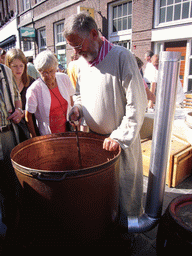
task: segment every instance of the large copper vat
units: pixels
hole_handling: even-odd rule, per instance
[[[27,233],[36,240],[35,243],[40,243],[42,237],[46,234],[52,232],[52,239],[54,236],[58,226],[62,234],[62,241],[66,241],[74,243],[90,243],[103,237],[116,220],[118,213],[118,190],[119,184],[118,177],[120,149],[115,152],[110,152],[103,149],[103,137],[96,134],[79,132],[79,141],[83,168],[79,170],[79,163],[75,133],[56,134],[37,137],[24,142],[15,147],[12,151],[11,156],[13,166],[23,189],[23,214],[25,234],[27,238]]]

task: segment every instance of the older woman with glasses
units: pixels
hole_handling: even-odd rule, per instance
[[[41,77],[36,80],[28,90],[26,97],[27,98],[26,105],[26,119],[31,136],[33,137],[37,136],[35,130],[32,119],[32,114],[34,113],[37,120],[39,129],[40,135],[44,135],[54,133],[58,133],[67,132],[66,123],[68,119],[68,114],[70,110],[73,103],[72,97],[75,91],[70,81],[69,77],[65,74],[61,73],[57,73],[58,62],[54,54],[47,50],[42,52],[38,54],[34,62],[35,67],[40,73]]]

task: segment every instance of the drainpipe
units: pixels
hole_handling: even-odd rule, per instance
[[[16,14],[15,12],[16,16],[16,21],[17,33],[18,33],[16,37],[17,39],[18,37],[19,43],[19,47],[21,50],[21,42],[20,33],[18,25],[19,13],[19,5],[18,0],[16,0]]]
[[[150,165],[148,184],[146,203],[145,209],[145,213],[139,217],[127,217],[126,226],[128,228],[128,232],[133,233],[137,233],[146,231],[151,229],[155,227],[161,217],[163,200],[165,188],[166,172],[169,154],[171,135],[172,125],[174,117],[175,108],[176,104],[176,98],[178,78],[180,64],[181,52],[161,52],[160,57],[158,75],[157,91],[155,111],[154,126],[153,132]]]

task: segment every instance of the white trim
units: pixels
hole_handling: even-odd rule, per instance
[[[160,0],[156,0],[155,2],[154,19],[154,28],[158,28],[167,27],[178,25],[192,23],[192,18],[188,17],[190,18],[175,20],[174,20],[167,22],[159,23],[160,13]],[[192,3],[190,1],[190,3],[189,10],[190,8]],[[172,5],[177,5],[177,3],[175,3]],[[185,2],[181,2],[181,5],[183,3]],[[178,5],[179,4],[180,4],[179,2]]]
[[[186,54],[185,66],[184,77],[184,82],[183,86],[184,92],[187,92],[188,90],[188,79],[190,78],[189,73],[190,60],[191,50],[191,40],[189,40],[187,41]]]
[[[66,49],[60,49],[62,50],[57,50],[58,55],[62,55],[60,54],[66,55]]]
[[[27,51],[23,51],[26,57],[33,56],[34,56],[34,48],[30,49],[32,50]]]
[[[126,31],[127,33],[112,33],[109,38],[110,43],[111,42],[120,41],[129,40],[131,41],[132,30],[129,30],[129,33],[128,30]]]
[[[155,28],[159,28],[168,27],[172,26],[183,25],[187,24],[192,23],[192,18],[187,18],[189,19],[183,19],[176,21],[172,21],[164,23],[161,23],[155,26]]]
[[[152,35],[151,40],[152,42],[163,41],[178,40],[182,40],[192,38],[192,24],[186,24],[184,25],[168,27],[165,27],[152,29]]]
[[[192,58],[191,49],[192,45],[192,41],[190,38],[188,41],[187,39],[186,53],[185,68],[183,82],[183,91],[186,92],[188,91],[188,79],[192,79],[192,74],[190,77],[189,74],[190,59]],[[164,50],[164,42],[162,41],[160,42],[155,42],[154,47],[154,53],[159,54],[159,50],[162,51]],[[175,40],[171,40],[169,42],[173,41]]]
[[[55,46],[56,47],[62,46],[67,44],[65,43],[67,42],[59,42],[61,43],[56,43]]]

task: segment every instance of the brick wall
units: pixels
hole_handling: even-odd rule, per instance
[[[152,0],[134,0],[133,3],[132,18],[133,16],[132,29],[132,50],[136,56],[137,56],[142,59],[145,64],[147,63],[144,59],[144,55],[147,50],[151,50],[152,49],[151,36],[151,31],[153,27],[153,17],[154,1]]]

